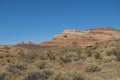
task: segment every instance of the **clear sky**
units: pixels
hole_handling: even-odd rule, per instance
[[[0,0],[0,45],[7,44],[15,44],[22,41],[27,41],[25,42],[31,41],[37,43],[41,43],[39,42],[44,41],[52,39],[54,35],[61,33],[64,29],[77,29],[84,30],[97,27],[100,26],[108,26],[116,29],[120,29],[120,0]]]

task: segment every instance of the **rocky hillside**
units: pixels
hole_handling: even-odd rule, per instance
[[[112,43],[114,43],[118,40],[120,40],[120,30],[116,30],[111,28],[97,28],[95,29],[91,29],[83,31],[79,30],[66,30],[62,33],[58,35],[57,35],[50,41],[43,42],[39,44],[35,44],[31,42],[25,43],[27,42],[23,42],[16,44],[18,45],[10,46],[0,46],[0,53],[8,53],[6,52],[13,53],[24,53],[22,52],[26,53],[30,52],[32,50],[39,50],[48,49],[52,50],[50,49],[56,49],[57,47],[57,50],[69,48],[70,49],[72,48],[87,47],[95,46],[97,44],[103,44],[107,42],[112,41],[112,42],[111,45],[113,45]]]
[[[92,29],[83,31],[79,30],[65,30],[64,32],[60,34],[55,36],[51,41],[47,41],[40,44],[40,46],[45,47],[64,47],[62,48],[68,47],[66,48],[70,47],[74,47],[85,46],[90,46],[95,44],[98,43],[104,42],[109,40],[113,40],[120,39],[120,30],[116,30],[111,28],[95,28],[97,29]]]
[[[41,43],[39,46],[39,44],[35,44],[31,42],[27,43],[26,42],[22,42],[16,45],[8,46],[0,46],[0,80],[120,80],[120,31],[109,28],[95,28],[97,29],[85,30],[87,31],[73,30],[66,30],[61,34],[56,36],[50,41]]]

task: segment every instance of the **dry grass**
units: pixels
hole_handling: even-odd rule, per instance
[[[105,46],[100,45],[96,45],[98,46],[95,46],[88,48],[69,49],[59,50],[46,50],[48,49],[39,50],[39,48],[31,50],[28,49],[27,53],[20,53],[22,52],[15,54],[8,53],[6,52],[0,53],[0,80],[120,80],[120,66],[119,55],[120,55],[119,51],[120,49],[118,45],[117,44],[117,48],[114,44],[114,52],[113,50],[113,46],[111,46],[109,45],[104,48],[103,47]]]

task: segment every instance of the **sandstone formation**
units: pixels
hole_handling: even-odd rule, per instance
[[[57,35],[50,41],[42,42],[40,45],[40,46],[45,47],[59,47],[63,48],[68,47],[75,47],[86,46],[90,46],[95,44],[98,43],[110,40],[113,40],[120,39],[120,30],[116,30],[111,28],[95,28],[97,29],[92,29],[83,31],[79,30],[66,30],[61,34]]]
[[[111,28],[97,28],[95,29],[91,29],[83,31],[81,30],[66,30],[62,33],[58,35],[57,35],[50,41],[46,41],[39,44],[35,44],[31,42],[25,43],[27,42],[23,42],[16,44],[18,45],[8,46],[0,46],[0,53],[21,53],[25,52],[23,53],[28,53],[29,51],[36,50],[44,49],[48,48],[52,49],[50,48],[56,49],[65,48],[69,48],[84,47],[88,47],[92,46],[96,44],[102,44],[102,42],[108,42],[110,40],[114,42],[115,41],[119,39],[120,41],[120,30],[116,30]]]

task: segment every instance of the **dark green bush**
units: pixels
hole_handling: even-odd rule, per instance
[[[67,72],[61,72],[53,75],[52,79],[49,80],[85,80],[85,77],[81,75],[82,74],[78,71],[71,70]]]
[[[46,62],[42,61],[37,64],[36,65],[39,69],[43,69],[46,68]]]
[[[5,53],[5,57],[8,58],[12,58],[13,56],[9,53]]]
[[[0,54],[0,57],[1,59],[5,57],[4,56]]]
[[[52,74],[52,72],[46,69],[45,69],[38,71],[29,73],[25,78],[24,80],[48,80],[48,79]]]
[[[109,56],[113,55],[113,50],[106,52],[106,55]]]
[[[30,53],[26,55],[26,58],[31,60],[36,58],[37,56],[37,54],[35,53]]]
[[[50,80],[67,80],[65,76],[61,73],[57,74],[54,74]]]
[[[55,54],[53,52],[49,51],[47,53],[48,59],[53,60],[55,60]]]
[[[61,56],[60,59],[61,61],[65,63],[73,61],[72,60],[72,59],[70,55],[63,55],[65,56]]]
[[[82,75],[81,74],[79,71],[73,70],[71,71],[68,73],[66,73],[70,75],[68,75],[69,79],[67,79],[70,80],[70,79],[73,80],[85,80],[85,77]]]
[[[11,73],[16,73],[20,71],[22,71],[26,69],[25,65],[19,64],[12,64],[8,66],[7,70]]]
[[[90,49],[86,49],[85,52],[89,58],[90,57],[92,56],[92,51]]]
[[[82,51],[81,49],[77,49],[76,52],[78,55],[81,55]]]
[[[99,52],[97,52],[94,54],[94,58],[97,59],[101,59],[101,56]]]
[[[101,68],[98,66],[94,64],[91,64],[87,65],[87,66],[85,70],[87,72],[97,72],[101,71]]]
[[[3,79],[5,75],[3,72],[0,72],[0,80],[4,80]]]
[[[110,56],[111,55],[115,55],[118,61],[120,61],[120,49],[118,48],[114,48],[116,49],[113,49],[107,52],[106,55]]]
[[[114,50],[114,55],[116,56],[118,61],[120,61],[120,50],[116,50],[115,52]]]
[[[76,52],[81,59],[84,59],[86,57],[91,57],[92,56],[92,52],[91,49],[86,48],[84,49],[77,49]],[[84,53],[84,58],[83,56]]]

